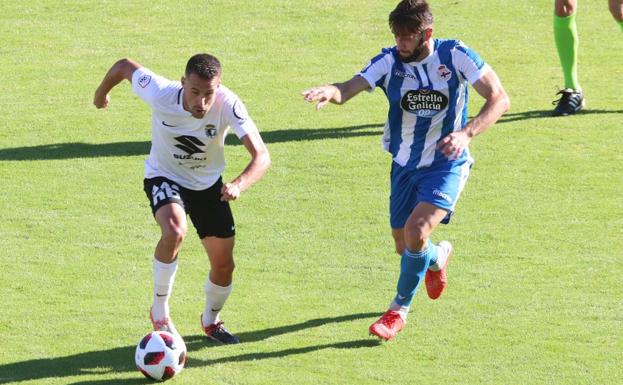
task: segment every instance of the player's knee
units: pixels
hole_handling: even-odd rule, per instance
[[[560,17],[567,17],[572,15],[576,13],[577,7],[577,0],[557,0],[555,4],[555,14]]]
[[[422,250],[427,242],[429,234],[427,227],[423,226],[413,226],[405,228],[405,245],[408,249],[413,251],[418,250]]]
[[[614,19],[618,22],[622,22],[623,20],[623,6],[611,4],[610,7],[610,12]]]
[[[226,277],[232,275],[235,269],[235,264],[233,260],[226,260],[212,263],[211,268],[211,273],[218,277]]]
[[[186,226],[177,224],[169,224],[164,226],[162,230],[162,238],[168,243],[173,244],[177,244],[177,245],[181,244],[185,237],[187,232]]]

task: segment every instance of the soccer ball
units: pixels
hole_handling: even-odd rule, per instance
[[[154,331],[143,337],[137,346],[135,356],[135,361],[138,368],[147,378],[164,381],[173,377],[183,369],[186,359],[186,347],[183,340],[166,331]]]

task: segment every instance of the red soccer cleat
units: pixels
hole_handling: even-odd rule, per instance
[[[425,278],[425,283],[428,296],[434,300],[440,297],[446,287],[448,282],[447,277],[447,269],[453,252],[453,248],[450,242],[446,241],[439,242],[439,247],[445,252],[447,256],[445,264],[441,270],[437,271],[427,270]]]
[[[375,335],[381,339],[388,340],[392,338],[400,331],[404,328],[405,322],[398,311],[389,310],[381,316],[378,320],[369,327],[370,334]]]

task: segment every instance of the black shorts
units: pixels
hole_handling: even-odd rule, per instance
[[[221,196],[222,179],[220,178],[214,185],[207,189],[198,191],[184,188],[171,180],[163,177],[144,179],[144,190],[150,202],[151,209],[154,215],[159,208],[166,204],[176,203],[183,207],[193,223],[198,235],[201,239],[207,236],[214,236],[220,238],[228,238],[235,235],[235,228],[233,216],[228,202],[220,200]]]

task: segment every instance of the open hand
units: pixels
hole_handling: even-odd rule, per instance
[[[335,95],[338,90],[336,86],[332,85],[325,85],[311,88],[304,91],[301,94],[304,98],[305,101],[310,102],[318,101],[316,108],[318,110],[325,106]]]

